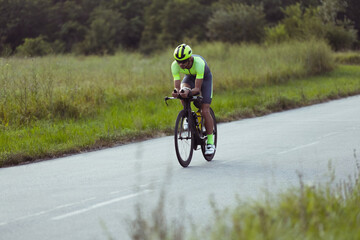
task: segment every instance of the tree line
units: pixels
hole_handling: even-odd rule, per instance
[[[311,37],[325,38],[335,50],[358,47],[360,36],[360,1],[356,0],[0,0],[0,56],[7,56],[15,54],[32,55],[43,55],[51,53],[112,54],[118,49],[137,49],[145,53],[150,53],[168,45],[175,45],[183,41],[221,41],[233,43],[247,42],[268,43],[285,41],[289,39],[305,39]]]

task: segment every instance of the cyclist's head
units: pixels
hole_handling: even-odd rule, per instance
[[[182,44],[177,47],[176,48],[174,52],[174,57],[176,61],[181,62],[190,58],[192,54],[192,50],[189,45],[183,44]]]

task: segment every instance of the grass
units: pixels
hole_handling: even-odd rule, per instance
[[[339,52],[335,54],[335,58],[336,62],[338,62],[342,64],[355,64],[359,65],[360,63],[360,52]]]
[[[321,184],[307,185],[303,182],[301,173],[299,176],[299,185],[286,189],[279,193],[266,193],[263,200],[250,200],[238,199],[238,203],[234,207],[222,209],[218,209],[215,202],[210,202],[213,208],[214,218],[201,228],[195,225],[188,235],[177,233],[184,232],[184,226],[178,223],[185,222],[185,218],[172,223],[168,222],[164,210],[164,193],[162,193],[160,200],[152,215],[147,218],[142,215],[140,210],[136,209],[137,215],[130,223],[129,233],[132,239],[172,239],[177,240],[190,239],[194,240],[201,239],[235,239],[239,240],[252,239],[266,240],[277,239],[306,239],[310,240],[327,239],[341,239],[354,240],[360,238],[360,213],[359,204],[360,200],[359,163],[357,160],[357,168],[355,175],[335,183],[335,172],[329,163],[329,178],[327,182]]]
[[[145,57],[136,53],[119,52],[116,56],[96,57],[53,56],[27,59],[12,58],[0,60],[0,85],[4,86],[0,91],[0,118],[3,125],[16,126],[23,126],[41,120],[76,119],[86,119],[98,116],[102,110],[123,102],[141,99],[151,99],[168,93],[173,84],[169,66],[172,61],[172,50],[149,57]],[[292,78],[303,77],[329,71],[335,67],[331,52],[325,43],[319,42],[300,43],[296,42],[270,47],[263,47],[255,45],[230,45],[219,43],[205,44],[198,47],[197,51],[203,55],[208,60],[214,76],[214,88],[218,92],[229,91],[235,88],[252,87],[282,83],[286,82]]]
[[[163,101],[163,97],[170,94],[173,84],[170,73],[171,50],[151,57],[145,57],[139,54],[120,52],[114,56],[96,57],[54,56],[26,59],[16,58],[0,59],[0,85],[5,86],[0,89],[0,166],[7,166],[120,144],[171,133],[180,104],[173,101],[168,108]],[[231,45],[219,43],[204,44],[194,49],[207,59],[214,75],[214,97],[212,105],[219,121],[229,121],[242,118],[252,117],[356,94],[360,93],[360,68],[355,65],[349,66],[341,65],[336,68],[332,52],[325,43],[319,42],[300,43],[295,42],[267,47],[252,45]]]
[[[134,141],[145,138],[160,136],[171,133],[176,115],[181,106],[176,102],[171,102],[168,108],[163,102],[162,96],[155,96],[148,100],[134,98],[130,101],[125,101],[104,111],[95,118],[84,120],[39,121],[23,128],[4,127],[0,133],[0,157],[2,165],[11,165],[29,161],[83,151]],[[228,92],[221,92],[215,95],[212,105],[220,122],[263,115],[272,112],[279,111],[326,101],[360,93],[360,66],[354,66],[342,65],[333,71],[324,75],[294,80],[284,84],[254,88],[243,88]]]
[[[218,94],[214,100],[213,108],[215,109],[218,118],[222,121],[227,121],[242,118],[253,117],[267,114],[271,112],[280,111],[313,104],[323,102],[328,100],[341,98],[347,96],[358,94],[360,90],[359,85],[360,67],[356,66],[341,65],[333,71],[320,76],[308,77],[289,81],[285,84],[279,84],[270,86],[266,86],[258,88],[237,89],[228,94],[227,92]]]
[[[286,190],[278,195],[272,195],[268,196],[266,201],[248,202],[239,203],[235,209],[228,209],[218,214],[218,219],[213,225],[211,233],[204,239],[315,239],[359,239],[360,235],[360,223],[359,219],[360,213],[358,206],[360,199],[360,185],[357,173],[355,179],[344,180],[340,182],[336,183],[332,180],[325,184],[320,184],[313,186],[305,185],[300,174],[299,176],[299,187],[294,187]]]

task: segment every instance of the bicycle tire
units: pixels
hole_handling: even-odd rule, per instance
[[[194,140],[193,147],[194,150],[197,150],[198,145],[201,146],[200,135],[200,133],[198,127],[196,126],[197,116],[193,114],[195,114],[195,112],[190,113],[192,114],[190,118],[189,125],[191,128],[191,129],[193,136]]]
[[[210,115],[212,116],[213,120],[213,127],[214,141],[215,149],[218,149],[217,148],[217,141],[218,137],[217,130],[216,118],[213,110],[210,107]],[[215,151],[212,155],[205,155],[205,151],[206,141],[203,141],[201,145],[201,147],[202,153],[204,157],[207,161],[211,161],[214,157],[216,152],[216,150]]]
[[[186,167],[190,164],[192,157],[193,153],[194,137],[192,133],[190,125],[192,122],[188,120],[188,129],[186,130],[184,129],[183,124],[186,118],[188,118],[187,114],[185,110],[181,110],[178,115],[176,120],[174,136],[176,155],[179,163],[182,167]]]

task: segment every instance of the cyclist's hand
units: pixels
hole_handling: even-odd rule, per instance
[[[172,97],[177,98],[179,95],[178,91],[175,89],[174,89],[172,93]]]
[[[183,98],[187,98],[188,94],[188,91],[190,90],[183,90],[183,88],[180,92],[180,96]]]
[[[190,90],[192,89],[185,87],[181,89],[180,92],[180,96],[183,98],[187,98],[191,95],[188,94],[192,91]]]

